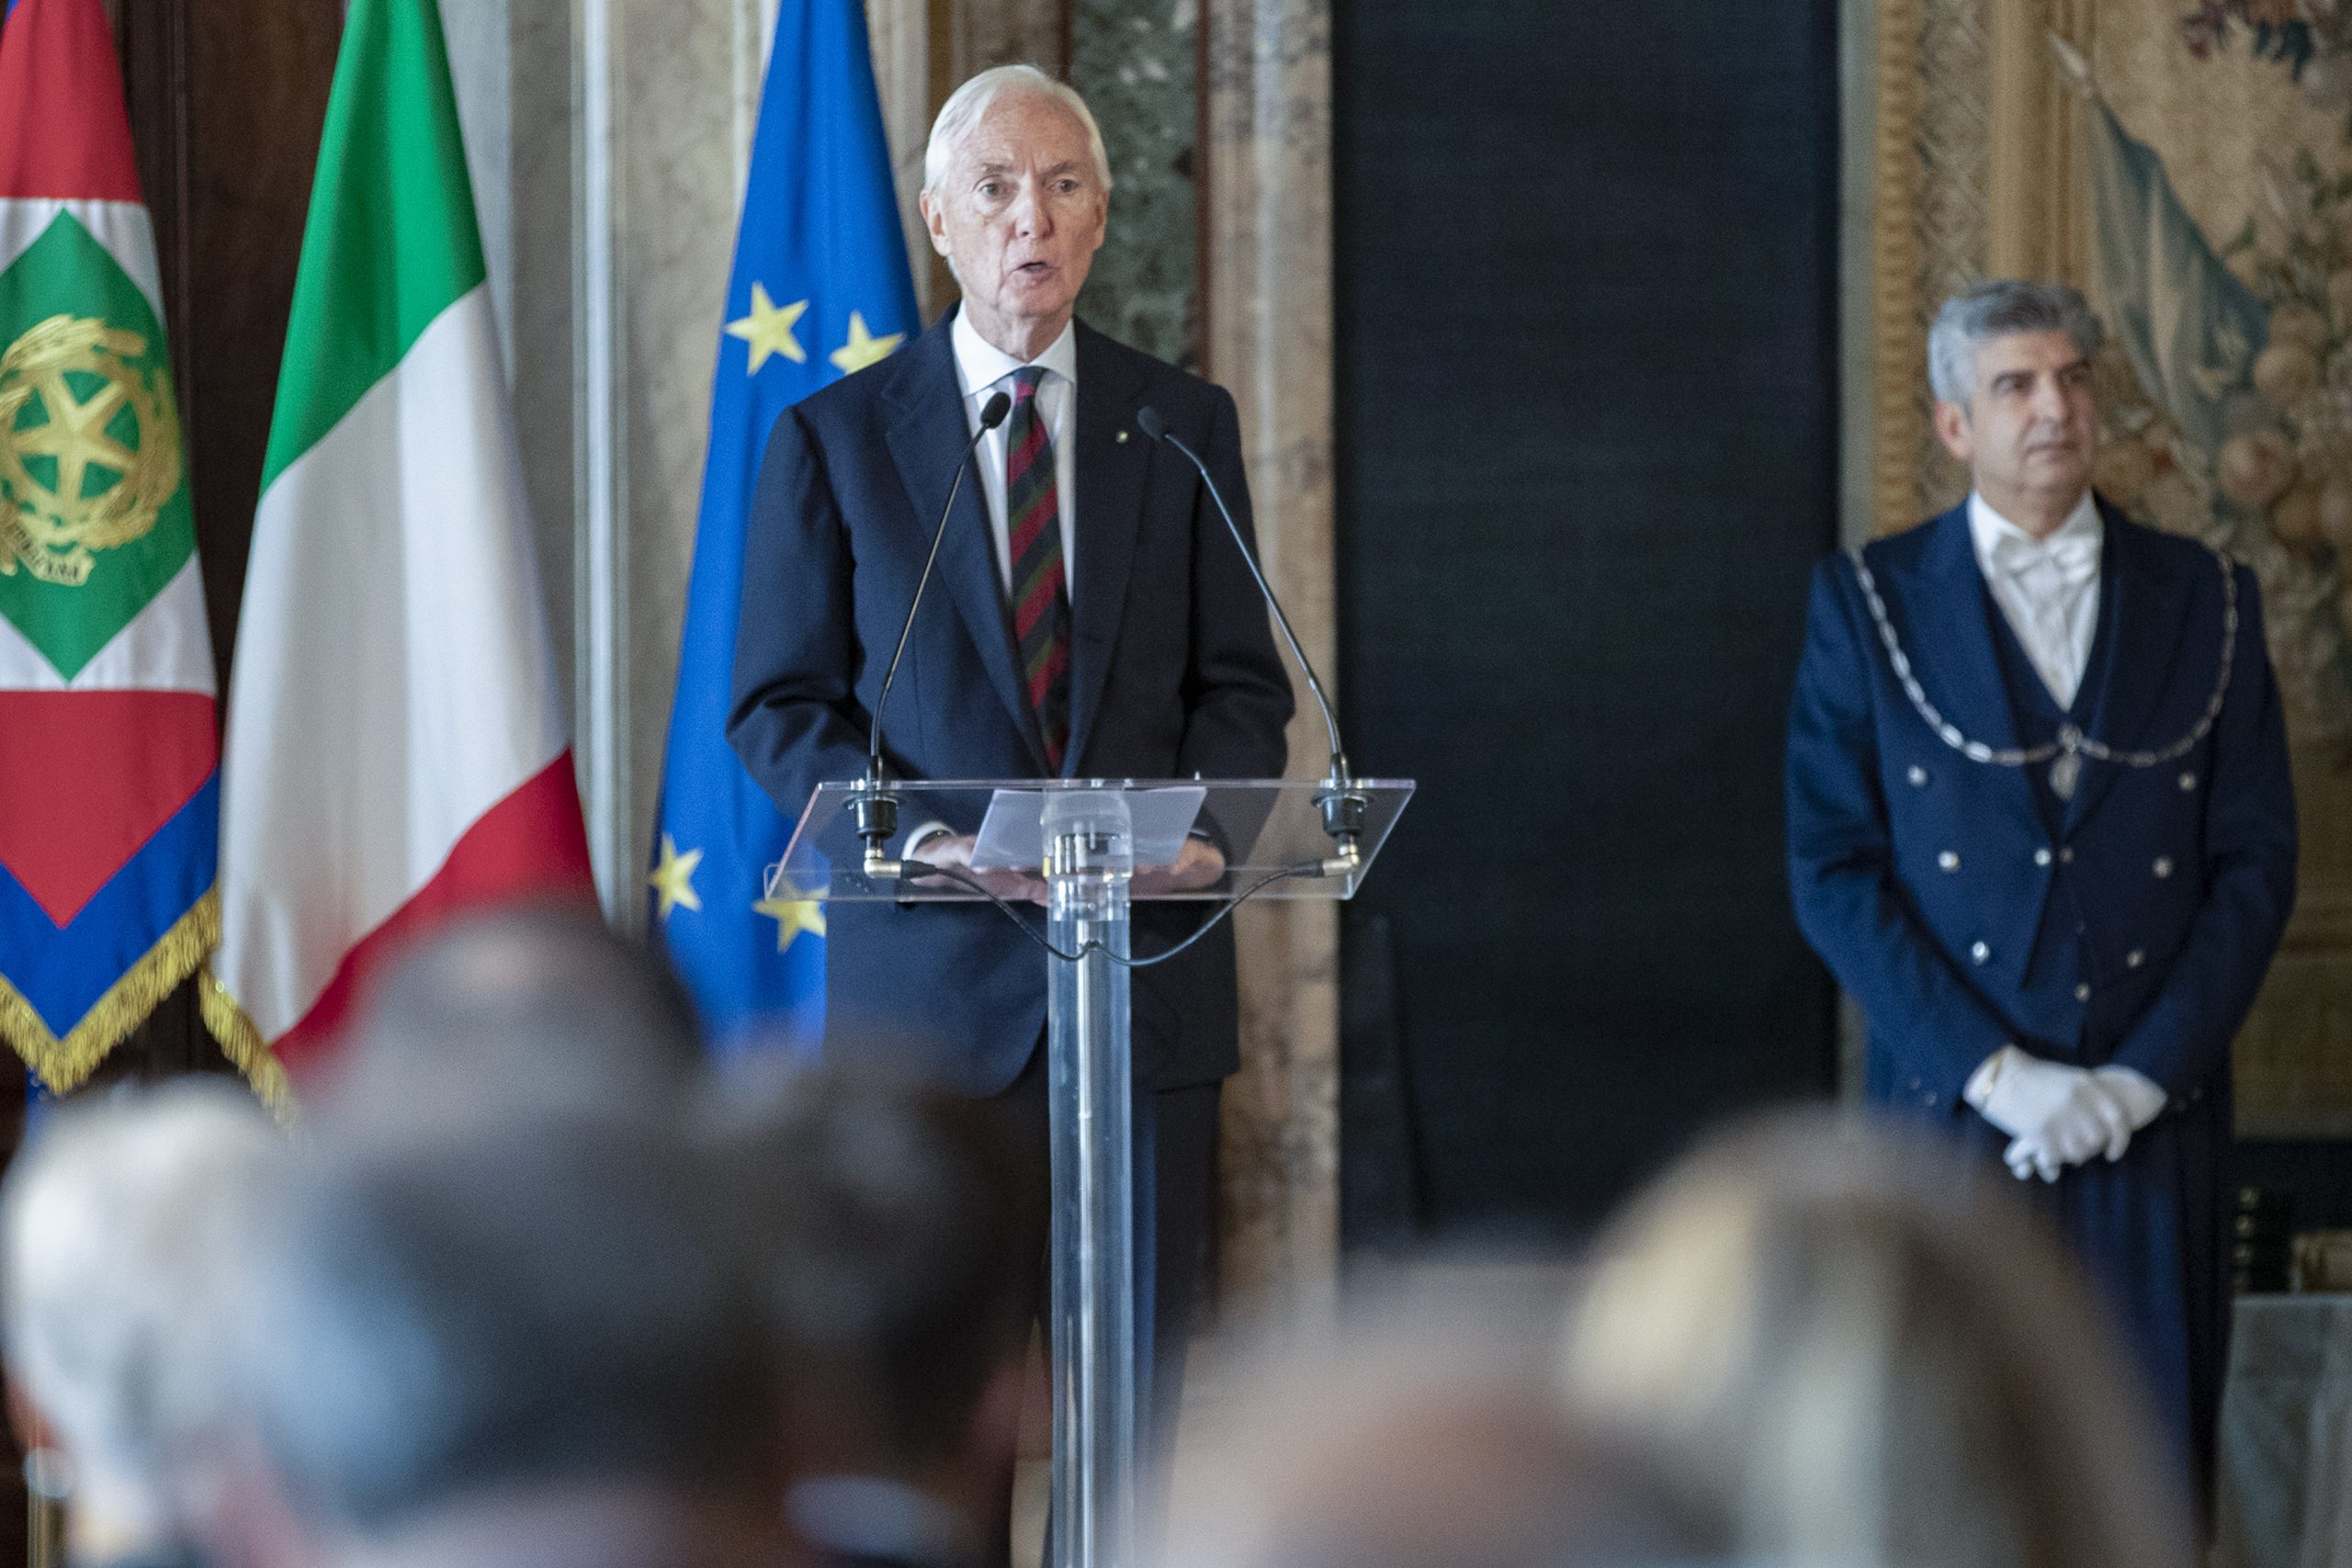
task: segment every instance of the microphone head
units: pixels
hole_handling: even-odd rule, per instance
[[[982,431],[992,430],[1005,420],[1012,409],[1012,400],[1004,391],[998,391],[984,404],[979,415],[979,426]]]
[[[1155,442],[1162,440],[1166,433],[1165,424],[1155,406],[1145,405],[1136,411],[1136,421],[1138,427],[1147,437]]]

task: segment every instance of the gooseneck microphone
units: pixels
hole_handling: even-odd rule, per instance
[[[1329,745],[1329,764],[1321,793],[1316,797],[1326,831],[1335,842],[1338,858],[1325,864],[1326,874],[1346,874],[1360,866],[1359,844],[1369,807],[1351,773],[1329,698],[1286,615],[1203,458],[1168,427],[1156,407],[1148,404],[1136,412],[1136,425],[1148,438],[1178,451],[1198,473],[1301,670],[1325,725]]]
[[[870,878],[896,881],[899,870],[883,850],[897,829],[898,800],[888,789],[883,757],[883,719],[889,694],[944,539],[945,528],[981,439],[1008,417],[1012,403],[1008,394],[999,390],[982,406],[976,429],[962,452],[921,574],[872,713],[866,771],[851,803],[857,836],[865,843],[862,871]]]

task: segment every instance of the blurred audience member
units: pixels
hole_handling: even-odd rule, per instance
[[[1243,1392],[1220,1420],[1211,1416],[1190,1452],[1197,1467],[1178,1477],[1165,1561],[1171,1568],[1644,1568],[1712,1562],[1716,1540],[1699,1517],[1681,1508],[1635,1463],[1595,1447],[1566,1425],[1544,1375],[1547,1332],[1485,1300],[1390,1306],[1305,1359],[1295,1350],[1230,1368],[1209,1381]]]
[[[1673,1170],[1613,1226],[1568,1327],[1562,1363],[1571,1413],[1671,1473],[1690,1499],[1733,1518],[1744,1560],[1775,1562],[1905,1564],[1908,1568],[2178,1568],[2188,1562],[2186,1522],[2137,1389],[2128,1384],[2116,1337],[2049,1236],[2006,1194],[1937,1145],[1907,1143],[1822,1112],[1770,1120],[1715,1140]]]
[[[256,1248],[248,1282],[241,1369],[254,1454],[241,1561],[266,1568],[300,1562],[443,1568],[637,1568],[761,1565],[792,1560],[775,1499],[779,1478],[773,1373],[760,1301],[711,1165],[663,1123],[550,1118],[435,1138],[362,1141],[313,1153]]]
[[[1026,1352],[1046,1244],[1026,1216],[1044,1213],[1042,1161],[995,1106],[874,1076],[822,1069],[795,1077],[739,1121],[727,1140],[765,1231],[768,1297],[784,1360],[787,1439],[794,1478],[786,1504],[793,1525],[833,1563],[931,1568],[1002,1561],[1008,1540],[1004,1500],[1016,1450]]]
[[[444,925],[393,959],[359,1005],[342,1056],[310,1104],[320,1125],[333,1131],[411,1127],[438,1128],[502,1119],[515,1111],[662,1112],[669,1110],[704,1066],[691,1000],[662,959],[647,947],[612,933],[592,908],[538,905],[473,915]]]
[[[66,1495],[67,1556],[84,1568],[198,1562],[191,1520],[205,1510],[228,1393],[223,1359],[229,1265],[291,1156],[279,1131],[240,1086],[214,1078],[107,1094],[58,1107],[9,1170],[0,1217],[0,1269],[5,1269],[6,1341],[15,1416],[47,1486]]]

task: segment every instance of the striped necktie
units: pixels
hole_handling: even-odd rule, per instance
[[[1012,574],[1012,602],[1016,645],[1027,693],[1038,722],[1049,766],[1057,775],[1062,770],[1069,732],[1069,618],[1055,461],[1035,395],[1045,370],[1031,365],[1013,372],[1013,404],[1008,427],[1006,504]]]

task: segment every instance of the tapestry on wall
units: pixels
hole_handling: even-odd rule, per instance
[[[2322,1137],[2352,1130],[2352,0],[1897,0],[1880,13],[1875,493],[1881,528],[1905,525],[1956,501],[1966,481],[1927,435],[1922,364],[1926,323],[1947,293],[1985,276],[2053,276],[2084,288],[2108,329],[2098,368],[2104,428],[2097,485],[2142,521],[2228,548],[2257,573],[2293,745],[2304,840],[2300,904],[2275,968],[2236,1050],[2242,1132]]]

